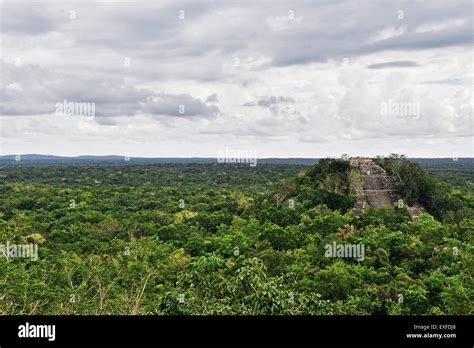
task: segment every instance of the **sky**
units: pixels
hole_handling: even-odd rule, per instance
[[[120,1],[10,1],[0,0],[1,53],[0,128],[0,154],[119,155],[142,157],[213,157],[225,150],[252,151],[259,157],[291,157],[366,156],[400,153],[412,157],[473,157],[473,71],[473,2],[457,0],[377,1],[373,0],[211,1],[198,0]]]

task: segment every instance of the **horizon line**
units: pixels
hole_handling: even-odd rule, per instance
[[[160,156],[133,156],[129,154],[118,155],[114,154],[102,155],[92,155],[88,154],[74,155],[61,155],[49,154],[27,153],[18,153],[16,154],[9,154],[1,155],[0,153],[0,158],[21,156],[45,156],[62,158],[71,159],[82,157],[128,157],[131,159],[172,159],[176,158],[181,159],[216,159],[220,156]],[[322,157],[255,157],[258,159],[305,159],[310,160],[314,159],[335,158],[341,158],[341,156],[334,156],[329,155]],[[453,159],[453,156],[447,156],[433,157],[405,156],[406,158],[425,159]],[[376,158],[380,156],[357,155],[358,156],[348,156],[348,158],[354,158],[359,157]],[[474,159],[474,157],[459,156],[458,159]],[[381,156],[379,157],[389,157],[387,156]]]

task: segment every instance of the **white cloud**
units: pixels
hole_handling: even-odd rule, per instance
[[[461,156],[472,156],[472,42],[470,2],[459,0],[434,4],[428,1],[378,3],[327,0],[318,2],[273,1],[269,3],[188,1],[85,3],[73,1],[35,4],[28,2],[2,4],[3,16],[3,87],[0,92],[1,153],[112,154],[130,153],[149,156],[214,156],[217,150],[226,146],[255,149],[260,156],[318,157],[346,152],[358,155],[397,152],[415,156],[449,156],[455,151]],[[54,115],[54,105],[64,100],[96,103],[96,118],[90,119]],[[381,115],[381,104],[390,102],[417,102],[421,114],[414,118]],[[184,19],[179,19],[179,10],[185,10]],[[71,8],[75,11],[75,19],[69,18]],[[401,8],[405,18],[397,18]],[[17,58],[21,60],[21,66],[14,66]]]

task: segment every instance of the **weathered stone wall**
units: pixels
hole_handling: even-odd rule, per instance
[[[362,209],[368,206],[375,207],[379,207],[383,205],[388,205],[392,206],[397,203],[400,197],[394,185],[394,178],[387,173],[383,168],[373,162],[371,158],[356,157],[350,159],[350,163],[354,170],[359,172],[361,180],[351,182],[352,189],[356,192],[356,202],[355,209]]]

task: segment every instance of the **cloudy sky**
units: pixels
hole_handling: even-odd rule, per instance
[[[34,153],[64,155],[102,155],[214,157],[225,148],[256,151],[259,157],[315,157],[403,153],[409,156],[428,157],[473,156],[473,3],[469,0],[370,1],[344,0],[186,1],[7,1],[1,0],[1,27],[0,154]],[[94,105],[94,115],[57,111],[65,102],[75,106]]]

